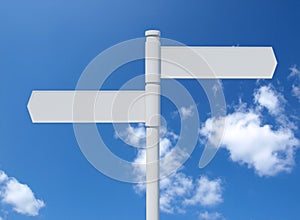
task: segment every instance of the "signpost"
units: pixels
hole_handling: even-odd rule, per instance
[[[161,78],[167,79],[169,78],[188,79],[197,78],[210,79],[214,78],[229,79],[259,79],[266,78],[271,79],[275,70],[277,63],[272,47],[195,47],[173,46],[160,46],[160,32],[156,30],[146,31],[145,56],[145,91],[33,91],[28,104],[28,108],[33,123],[118,123],[131,122],[129,123],[141,122],[145,123],[146,131],[146,220],[159,220],[159,139],[160,117],[160,82]],[[76,110],[73,105],[76,96]],[[76,117],[74,117],[74,111],[76,111]]]

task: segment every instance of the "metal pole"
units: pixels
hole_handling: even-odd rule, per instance
[[[160,41],[160,32],[157,30],[149,30],[144,34],[146,35],[145,56],[145,79],[146,87],[145,85],[146,105],[146,182],[146,220],[159,220],[159,140],[160,118],[160,79],[161,65],[160,58],[161,54]]]

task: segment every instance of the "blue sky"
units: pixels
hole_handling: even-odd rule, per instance
[[[221,80],[227,104],[228,132],[224,135],[221,148],[212,162],[202,170],[197,167],[207,133],[214,131],[208,126],[214,119],[210,118],[208,101],[202,88],[192,80],[179,80],[188,90],[197,104],[198,109],[188,106],[177,110],[166,100],[162,100],[162,113],[168,122],[163,138],[167,154],[175,143],[180,127],[177,111],[186,113],[186,117],[198,113],[201,121],[199,141],[192,155],[182,168],[162,183],[162,195],[161,219],[201,219],[208,220],[225,219],[234,220],[295,219],[299,216],[300,191],[299,187],[300,177],[299,141],[300,63],[299,1],[227,1],[141,1],[38,1],[34,0],[20,1],[0,1],[0,46],[1,82],[0,91],[1,103],[0,144],[0,220],[51,219],[145,219],[145,198],[143,187],[117,181],[106,177],[89,164],[78,147],[71,124],[32,124],[26,106],[32,90],[73,90],[83,70],[94,57],[104,50],[122,41],[143,36],[145,30],[154,28],[162,31],[162,37],[173,39],[188,45],[211,46],[273,46],[278,62],[273,80]],[[97,126],[106,142],[118,156],[131,160],[142,159],[142,154],[116,138],[112,125],[106,124]],[[115,72],[103,87],[117,89],[131,77],[143,72],[143,62],[137,62]],[[124,138],[143,144],[143,126],[134,123],[132,129],[124,131]],[[132,132],[140,132],[139,140],[131,140]]]

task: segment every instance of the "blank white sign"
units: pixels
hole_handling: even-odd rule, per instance
[[[205,79],[206,78],[210,79],[214,78],[225,79],[271,79],[275,70],[277,63],[272,47],[202,47],[194,46],[196,47],[174,46],[161,46],[161,78],[201,78]]]
[[[119,123],[136,122],[145,122],[145,91],[33,91],[28,104],[28,109],[33,123],[99,123],[97,122],[106,123],[110,123],[115,122]]]

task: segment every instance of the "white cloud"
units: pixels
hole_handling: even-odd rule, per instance
[[[173,147],[178,140],[178,136],[172,132],[168,131],[164,128],[162,128],[160,140],[160,157],[165,159],[160,162],[160,175],[165,176],[170,170],[173,171],[181,165],[180,161],[187,156],[185,152],[179,148],[175,148]],[[133,162],[133,170],[136,176],[136,180],[142,182],[145,180],[146,168],[146,150],[142,148],[139,148],[136,157]],[[137,193],[143,192],[145,188],[144,184],[138,184],[134,187]],[[139,129],[144,126],[140,124],[132,130]],[[120,132],[125,136],[126,132]],[[143,134],[141,137],[144,138]]]
[[[206,211],[199,214],[199,219],[202,220],[224,220],[225,218],[219,213],[218,212],[210,213]]]
[[[223,130],[218,126],[221,122],[221,119],[211,118],[206,121],[200,130],[200,134],[207,138],[210,136],[210,141],[215,144],[214,141],[215,137],[222,135],[223,137],[220,144],[223,148],[227,149],[230,153],[230,157],[232,161],[242,164],[246,164],[250,168],[254,168],[258,175],[263,176],[273,176],[283,172],[290,172],[294,165],[294,157],[296,149],[299,147],[299,140],[295,138],[293,129],[295,128],[293,124],[289,122],[287,117],[282,112],[284,111],[277,111],[278,106],[284,106],[280,99],[273,98],[275,93],[277,98],[282,95],[270,91],[270,87],[262,87],[254,94],[257,108],[245,110],[242,106],[241,108],[236,108],[235,112],[228,114],[225,118],[225,126],[224,133],[222,133]],[[275,118],[277,128],[275,130],[273,125],[265,123],[259,110],[263,107],[266,107]],[[273,103],[269,103],[265,98],[267,97],[273,101]],[[246,106],[242,102],[240,105]]]
[[[215,82],[212,87],[212,90],[215,97],[217,96],[217,93],[221,92],[223,89],[223,85],[222,81],[218,79],[219,80],[214,80]]]
[[[145,179],[146,165],[146,159],[145,144],[146,132],[145,128],[143,124],[139,124],[136,126],[131,126],[127,127],[124,131],[119,131],[117,135],[116,133],[114,137],[123,139],[128,144],[135,146],[135,145],[139,147],[138,149],[137,156],[134,160],[134,164],[133,166],[137,181],[142,181]],[[170,159],[174,162],[172,158],[176,157],[176,161],[178,161],[184,156],[184,152],[181,152],[180,149],[170,149],[178,139],[178,135],[172,132],[166,130],[166,128],[162,127],[160,133],[160,156],[165,158],[168,153],[169,160],[165,160],[161,166],[161,173],[164,173],[164,169],[171,169],[170,165],[171,166],[175,167],[176,163],[169,163]]]
[[[184,107],[185,106],[180,107],[179,112],[183,120],[184,120],[193,116],[195,114],[194,110],[195,112],[195,106],[191,105],[192,106]]]
[[[221,180],[219,179],[213,180],[209,180],[206,176],[202,176],[197,182],[196,191],[194,195],[190,198],[189,199],[185,199],[183,203],[186,205],[195,205],[199,204],[203,206],[213,206],[222,202],[223,201],[222,197],[222,193]]]
[[[188,176],[181,171],[182,169],[160,180],[160,208],[162,212],[171,214],[174,213],[185,213],[185,208],[188,206],[213,206],[223,201],[222,196],[221,183],[220,179],[211,180],[207,177],[203,176],[198,179]],[[179,166],[181,158],[186,154],[179,148],[174,147],[178,138],[178,136],[172,132],[168,131],[166,128],[162,128],[160,140],[160,154],[161,158],[169,158],[160,164],[161,171],[161,175],[164,175],[167,171]],[[146,167],[145,165],[146,161],[146,153],[144,149],[139,149],[136,157],[134,161],[133,169],[138,180],[141,181],[145,179]],[[145,184],[140,183],[134,186],[135,192],[139,194],[145,193]],[[144,125],[140,124],[138,126],[119,133],[122,133],[123,137],[131,136],[131,131],[138,130]],[[141,138],[144,138],[144,135],[140,135]]]
[[[0,194],[1,202],[8,205],[12,206],[13,210],[17,212],[18,213],[30,216],[36,216],[39,214],[39,210],[45,206],[44,202],[41,200],[35,198],[34,194],[30,188],[26,185],[19,182],[14,178],[12,177],[7,177],[7,175],[2,171],[0,171],[0,176],[3,181],[1,183],[0,190]]]
[[[202,176],[196,180],[192,176],[188,176],[182,172],[177,172],[166,178],[161,179],[160,184],[160,208],[162,212],[171,214],[176,213],[185,213],[185,209],[190,206],[198,207],[215,206],[223,201],[222,194],[221,180],[219,179],[210,180],[207,176]]]
[[[300,86],[294,85],[292,87],[292,95],[296,97],[300,103]]]
[[[6,173],[4,173],[4,172],[0,170],[0,183],[1,183],[7,180],[8,179],[8,175],[7,177]]]
[[[298,65],[293,65],[288,69],[290,70],[290,74],[289,74],[288,78],[292,77],[296,77],[300,78],[300,71],[297,66]]]
[[[191,177],[189,177],[182,173],[176,173],[171,176],[166,178],[163,178],[160,182],[160,188],[161,192],[160,197],[160,208],[162,212],[169,213],[183,213],[185,212],[181,204],[181,202],[185,197],[190,195],[194,187],[193,180]]]
[[[284,100],[282,96],[280,94],[276,93],[274,89],[269,85],[267,86],[263,86],[258,89],[259,90],[255,92],[254,96],[254,100],[256,104],[260,104],[257,106],[264,107],[273,115],[277,115],[282,112],[282,108],[281,103],[285,101],[282,100]]]
[[[135,147],[144,147],[145,145],[145,137],[146,139],[145,132],[145,126],[144,128],[143,124],[138,124],[138,126],[134,127],[129,125],[124,131],[119,131],[115,133],[115,138],[120,138],[122,139],[128,144]]]
[[[256,112],[260,112],[263,108],[267,109],[269,114],[274,117],[274,119],[278,124],[283,125],[286,127],[290,127],[292,129],[297,129],[297,128],[294,123],[290,121],[286,115],[284,114],[284,110],[286,102],[287,102],[282,94],[276,91],[274,87],[271,85],[267,85],[269,86],[261,86],[258,90],[254,92],[254,102],[256,105]]]
[[[292,86],[292,95],[296,97],[300,103],[300,71],[297,66],[298,65],[294,65],[289,68],[290,72],[291,71],[288,77],[289,78],[295,78],[294,84]]]

